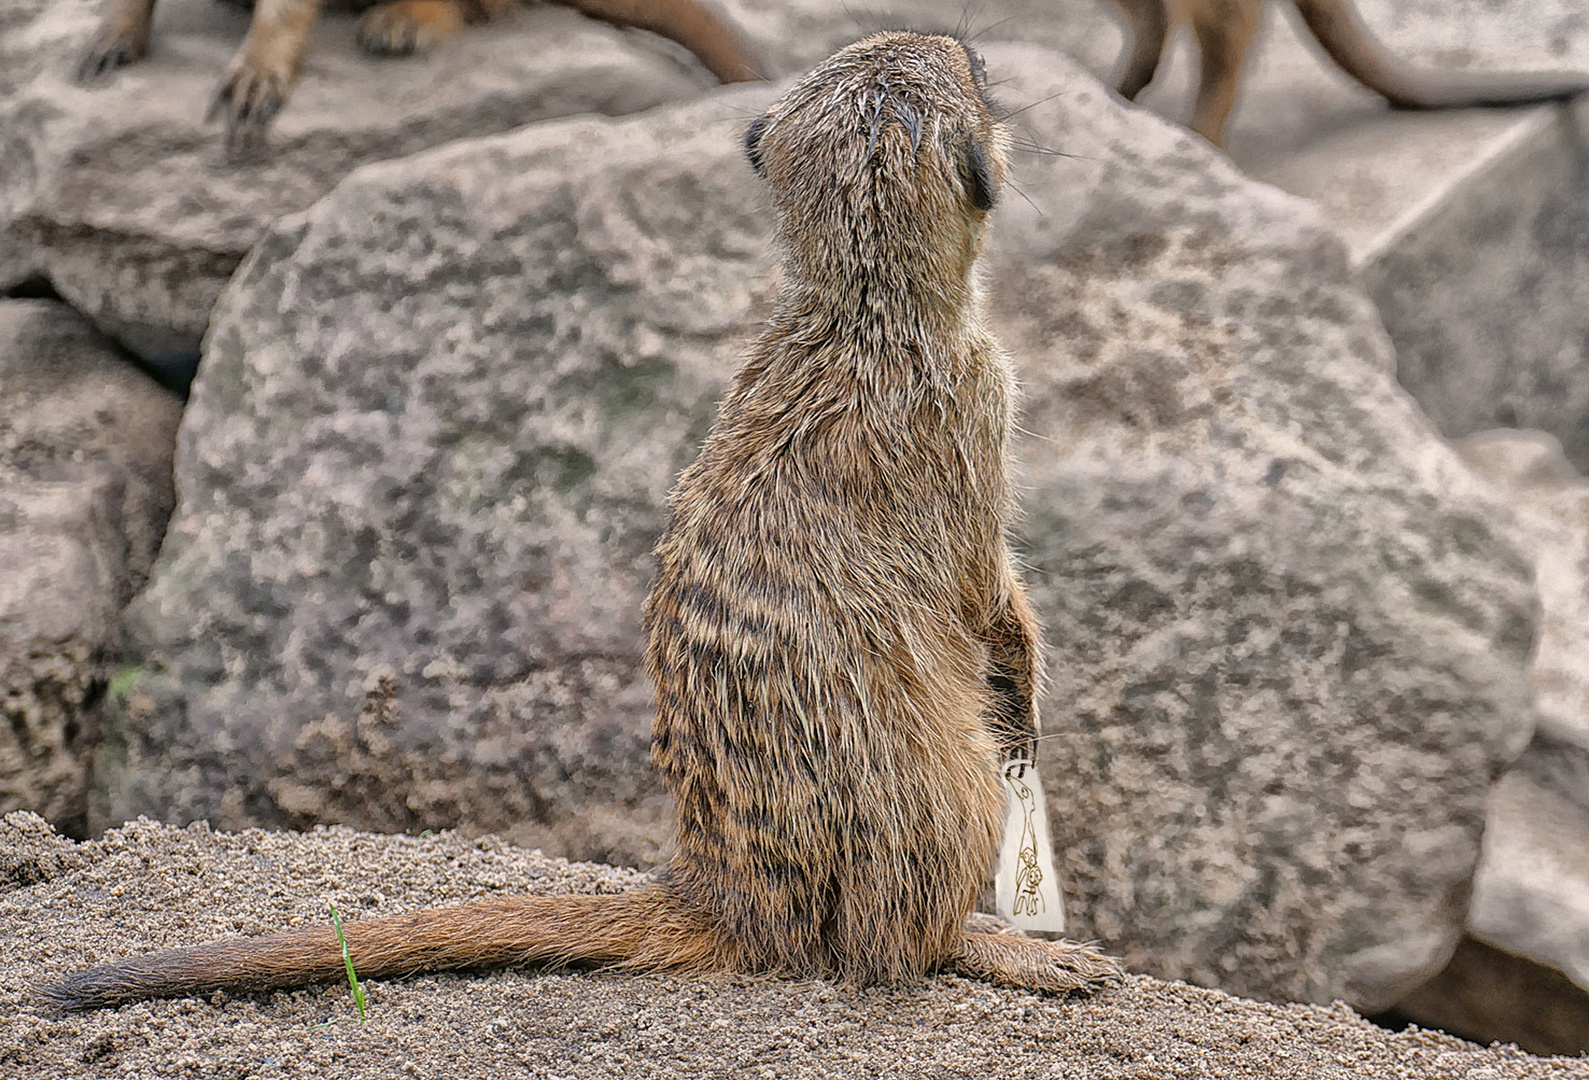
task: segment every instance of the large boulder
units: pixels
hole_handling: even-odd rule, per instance
[[[571,120],[360,171],[307,213],[275,226],[239,271],[218,307],[180,444],[182,502],[155,582],[133,615],[148,669],[127,697],[127,767],[109,775],[111,820],[143,812],[228,825],[343,820],[393,832],[462,822],[564,852],[641,863],[659,859],[669,811],[646,760],[651,698],[641,671],[640,609],[667,490],[705,432],[758,296],[766,296],[768,207],[738,148],[737,122],[770,93],[747,91],[629,121]]]
[[[1416,1020],[1485,1040],[1508,1039],[1540,1052],[1589,1053],[1589,482],[1565,460],[1559,441],[1541,432],[1500,430],[1472,435],[1458,443],[1462,455],[1512,509],[1518,541],[1534,558],[1542,610],[1532,675],[1540,717],[1539,731],[1523,756],[1505,772],[1493,792],[1468,922],[1469,938],[1448,970],[1397,1006]]]
[[[182,403],[127,362],[124,356],[67,306],[51,301],[0,300],[0,719],[0,812],[26,807],[44,814],[68,830],[81,834],[87,827],[91,764],[98,740],[98,703],[106,687],[121,609],[147,578],[174,502],[172,459]]]
[[[653,862],[663,851],[668,805],[646,760],[649,708],[638,613],[670,478],[691,457],[747,333],[771,292],[768,206],[737,148],[737,124],[770,97],[756,88],[625,120],[568,120],[360,170],[313,208],[272,228],[234,278],[217,309],[178,455],[182,500],[153,583],[133,609],[142,673],[120,707],[106,784],[112,821],[141,812],[231,826],[340,820],[388,831],[463,824],[568,854]],[[1027,138],[1064,153],[1021,156],[989,259],[992,319],[1028,382],[1022,539],[1053,655],[1045,761],[1075,925],[1143,969],[1265,996],[1382,1005],[1444,964],[1461,931],[1491,777],[1525,745],[1533,725],[1525,674],[1533,611],[1527,562],[1501,537],[1492,506],[1394,383],[1384,336],[1335,239],[1303,203],[1245,180],[1200,142],[1111,97],[1061,56],[1031,46],[985,46],[1008,100],[1042,103],[1022,115]]]

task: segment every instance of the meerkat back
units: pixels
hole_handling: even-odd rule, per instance
[[[737,946],[786,970],[835,972],[863,981],[909,979],[951,957],[995,851],[1004,811],[998,767],[1005,747],[1035,735],[1038,634],[1003,537],[1011,501],[1006,461],[1012,375],[1000,351],[980,326],[974,265],[1005,168],[1005,134],[986,99],[980,61],[954,39],[895,34],[863,40],[806,76],[748,132],[747,149],[779,209],[784,288],[770,324],[735,379],[698,461],[680,478],[648,608],[650,670],[659,690],[655,753],[678,798],[680,856],[672,877],[733,935]]]

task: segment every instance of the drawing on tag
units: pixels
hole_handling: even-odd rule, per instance
[[[1005,760],[1002,773],[1006,802],[1005,829],[995,875],[995,898],[998,914],[1022,930],[1061,933],[1065,930],[1064,906],[1050,846],[1042,788],[1035,761],[1021,754]]]
[[[1029,785],[1023,782],[1027,761],[1016,758],[1006,767],[1005,774],[1020,802],[1023,819],[1017,857],[1018,862],[1015,880],[1014,914],[1035,917],[1044,911],[1045,905],[1040,889],[1044,876],[1039,862],[1034,817],[1036,810],[1036,800]]]

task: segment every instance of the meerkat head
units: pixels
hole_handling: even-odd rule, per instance
[[[911,258],[904,246],[945,257],[966,273],[980,248],[987,215],[997,201],[1005,179],[1007,134],[987,96],[985,68],[979,56],[954,37],[885,31],[843,49],[800,79],[768,112],[750,123],[744,145],[752,166],[768,182],[782,218],[784,246],[797,261],[810,255],[815,274],[880,265],[890,258]]]

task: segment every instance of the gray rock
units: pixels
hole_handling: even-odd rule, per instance
[[[1558,971],[1486,944],[1469,935],[1463,937],[1445,970],[1398,1003],[1394,1011],[1395,1027],[1408,1021],[1427,1029],[1437,1029],[1481,1045],[1507,1043],[1540,1056],[1578,1057],[1589,1049],[1589,994]]]
[[[1509,520],[1517,546],[1532,555],[1541,607],[1538,638],[1531,668],[1541,737],[1589,750],[1589,481],[1565,459],[1560,441],[1547,433],[1524,430],[1493,430],[1468,436],[1456,443],[1461,456],[1512,511]]]
[[[1452,438],[1501,425],[1544,429],[1557,437],[1579,468],[1589,467],[1589,249],[1589,183],[1581,167],[1581,130],[1589,115],[1589,99],[1568,110],[1550,107],[1527,111],[1476,111],[1424,117],[1385,116],[1330,138],[1260,176],[1297,193],[1319,200],[1342,228],[1397,347],[1399,379],[1445,434]]]
[[[1480,1041],[1511,1041],[1540,1054],[1580,1055],[1589,1052],[1589,748],[1545,737],[1536,737],[1523,756],[1502,775],[1491,795],[1480,863],[1475,876],[1467,936],[1447,969],[1396,1004],[1397,1011],[1426,1026],[1434,1026]]]
[[[1400,380],[1448,438],[1502,425],[1544,428],[1561,439],[1572,462],[1589,469],[1589,185],[1579,159],[1588,105],[1397,114],[1332,70],[1301,44],[1301,31],[1287,4],[1270,5],[1288,16],[1270,19],[1228,141],[1232,156],[1253,175],[1317,202],[1345,236],[1396,347]],[[1430,67],[1589,68],[1589,19],[1580,0],[1358,0],[1364,19],[1397,55]]]
[[[134,609],[151,666],[127,726],[127,769],[110,776],[113,821],[148,809],[172,818],[299,825],[331,818],[395,832],[461,822],[561,851],[639,862],[658,859],[668,809],[646,759],[651,700],[642,675],[639,612],[668,488],[706,430],[756,298],[768,295],[767,206],[737,147],[740,119],[770,92],[747,91],[633,121],[569,120],[360,171],[311,210],[274,228],[240,270],[217,311],[190,406],[180,469],[183,503],[156,582]]]
[[[1397,1005],[1419,1022],[1442,1025],[1475,1037],[1516,1039],[1541,1052],[1578,1054],[1589,1051],[1589,666],[1589,482],[1565,461],[1558,440],[1537,431],[1490,431],[1460,441],[1460,453],[1514,511],[1513,526],[1519,545],[1534,557],[1542,611],[1532,676],[1540,719],[1539,731],[1523,757],[1506,771],[1492,792],[1468,921],[1472,942],[1442,976]],[[1527,980],[1513,973],[1519,968],[1531,972]]]
[[[224,282],[271,220],[309,206],[352,169],[365,162],[404,155],[457,138],[501,131],[536,120],[578,113],[623,114],[697,94],[714,83],[710,76],[673,53],[659,38],[622,32],[559,7],[535,8],[490,31],[462,33],[429,56],[379,62],[357,51],[350,15],[330,11],[321,19],[301,83],[274,126],[267,160],[240,165],[226,162],[218,129],[203,122],[204,109],[247,26],[248,10],[203,0],[161,0],[152,54],[116,74],[106,86],[83,87],[72,82],[77,62],[98,24],[101,0],[4,0],[8,30],[0,36],[0,246],[0,274],[15,279],[31,271],[46,274],[62,297],[175,383],[190,373],[211,308]]]
[[[1493,945],[1560,970],[1581,987],[1589,990],[1589,749],[1538,738],[1496,786],[1485,841],[1486,856],[1476,879],[1470,925],[1473,935]]]
[[[1490,804],[1482,858],[1475,879],[1468,929],[1475,939],[1563,975],[1579,992],[1575,995],[1577,1028],[1572,1053],[1589,1053],[1589,748],[1537,737],[1523,757],[1498,781]]]
[[[115,646],[120,609],[147,577],[174,502],[172,459],[181,403],[126,362],[125,358],[70,309],[54,301],[0,301],[0,717],[0,811],[31,808],[74,831],[85,830],[91,759],[98,736],[97,700],[105,688],[107,652]]]
[[[654,861],[663,844],[666,803],[646,760],[648,690],[640,673],[639,606],[671,476],[690,458],[746,334],[770,295],[769,210],[737,147],[738,126],[770,93],[745,89],[627,121],[568,120],[358,171],[312,209],[273,228],[237,274],[216,310],[178,464],[182,502],[153,583],[133,609],[145,673],[121,718],[108,794],[115,814],[294,826],[329,818],[387,830],[464,824],[572,855]],[[1053,652],[1046,769],[1078,934],[1102,938],[1138,968],[1264,996],[1381,1005],[1443,965],[1461,931],[1490,778],[1526,744],[1533,724],[1524,672],[1533,614],[1527,562],[1501,537],[1493,507],[1392,380],[1390,348],[1336,241],[1304,203],[1243,179],[1196,140],[1112,99],[1061,57],[1037,48],[987,45],[989,62],[1034,140],[1069,154],[1022,156],[988,264],[993,320],[1028,382],[1024,540]]]

